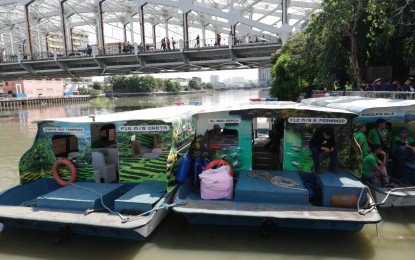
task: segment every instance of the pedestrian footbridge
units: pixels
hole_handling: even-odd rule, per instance
[[[65,77],[70,77],[75,76],[79,77],[113,75],[124,74],[138,74],[184,72],[218,70],[245,69],[272,66],[271,58],[271,54],[283,45],[279,42],[256,42],[244,44],[229,45],[171,50],[169,51],[155,50],[143,52],[140,46],[135,45],[130,52],[125,53],[123,52],[119,53],[117,48],[102,50],[94,48],[89,56],[86,51],[71,52],[62,57],[56,53],[41,55],[37,55],[30,57],[21,55],[9,56],[4,61],[0,63],[0,80],[9,80],[26,78]]]

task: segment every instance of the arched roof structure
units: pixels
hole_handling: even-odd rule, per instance
[[[162,36],[169,36],[174,35],[185,40],[189,40],[189,30],[202,35],[203,40],[209,38],[209,34],[228,34],[232,31],[234,35],[258,37],[264,37],[270,40],[280,38],[284,41],[291,33],[301,30],[308,20],[311,13],[319,12],[321,5],[321,0],[0,0],[0,49],[10,54],[23,46],[32,52],[41,51],[47,34],[53,32],[63,32],[66,37],[65,45],[70,46],[70,29],[81,29],[92,35],[89,40],[93,45],[102,46],[111,42],[128,41],[140,43],[155,41],[157,28],[164,31]]]

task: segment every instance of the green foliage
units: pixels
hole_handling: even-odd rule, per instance
[[[115,105],[109,98],[103,97],[98,97],[100,98],[95,98],[90,100],[89,103],[90,103],[92,107],[105,108],[111,108],[115,107]]]
[[[298,95],[306,89],[330,88],[335,80],[355,80],[358,84],[362,79],[361,68],[369,66],[394,66],[395,77],[406,77],[408,73],[408,67],[415,64],[415,16],[411,10],[415,10],[415,1],[398,0],[394,1],[364,0],[322,0],[322,12],[318,15],[312,15],[310,23],[304,32],[296,35],[284,44],[283,48],[272,55],[274,66],[271,73],[274,79],[271,95],[276,96],[281,100],[296,100]]]
[[[274,79],[274,81],[270,92],[271,96],[277,97],[281,100],[289,100],[296,101],[305,88],[313,83],[312,73],[315,69],[313,65],[313,58],[306,55],[306,50],[304,50],[306,38],[304,34],[299,34],[291,39],[284,45],[282,50],[277,52],[274,54],[277,60],[272,69],[271,73]]]
[[[189,89],[194,90],[200,90],[202,88],[198,81],[194,80],[190,80],[188,84]]]

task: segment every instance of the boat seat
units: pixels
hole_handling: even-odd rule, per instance
[[[114,164],[106,164],[104,154],[100,152],[92,152],[92,163],[95,175],[96,181],[97,182],[101,182],[102,179],[105,183],[107,183],[112,182],[117,180],[116,171],[116,165]]]

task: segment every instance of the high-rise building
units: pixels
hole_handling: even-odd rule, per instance
[[[213,83],[211,84],[219,82],[219,75],[210,75],[210,83]]]
[[[271,72],[271,68],[258,68],[258,86],[261,87],[270,87],[272,82]]]

